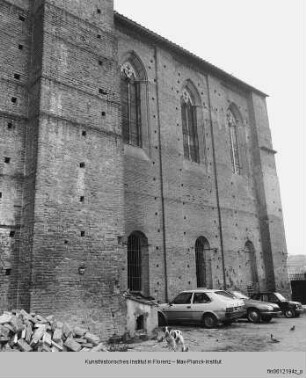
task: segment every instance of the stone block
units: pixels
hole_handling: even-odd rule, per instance
[[[99,343],[99,344],[91,349],[91,352],[99,352],[101,351],[106,352],[108,351],[106,347],[103,343]]]
[[[69,339],[68,337],[64,344],[68,349],[74,352],[79,352],[82,348],[80,344],[76,342],[73,338],[69,337]]]
[[[54,331],[53,336],[53,340],[56,342],[58,342],[62,340],[63,332],[61,328],[56,328]]]
[[[42,338],[45,332],[45,326],[44,326],[37,328],[34,333],[32,338],[31,345],[34,345],[38,343]]]
[[[23,339],[19,339],[17,343],[17,344],[21,351],[25,352],[29,352],[32,351],[32,347],[24,340]]]
[[[84,336],[87,331],[88,333],[88,330],[84,328],[78,327],[74,327],[73,332],[75,336],[80,337]]]
[[[88,332],[84,335],[84,337],[88,342],[93,344],[94,345],[98,345],[100,341],[100,338],[97,336]]]
[[[0,324],[2,324],[9,323],[11,320],[13,316],[9,314],[4,314],[0,316]]]

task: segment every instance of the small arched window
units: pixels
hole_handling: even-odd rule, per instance
[[[182,124],[183,136],[184,158],[199,163],[199,148],[198,144],[197,121],[197,109],[194,103],[194,101],[190,92],[187,88],[184,88],[182,92],[181,101],[181,108]]]
[[[232,170],[234,174],[240,174],[241,172],[241,167],[239,155],[239,149],[237,133],[237,120],[233,112],[229,109],[228,108],[227,115],[227,124],[229,132],[230,144],[230,154],[231,158]]]
[[[141,106],[140,85],[138,77],[136,71],[131,63],[127,61],[121,67],[121,82],[120,89],[121,93],[122,117],[122,125],[123,139],[125,143],[140,147],[141,147],[142,143],[141,132]]]

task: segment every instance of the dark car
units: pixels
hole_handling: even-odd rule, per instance
[[[243,300],[246,308],[246,312],[245,316],[250,322],[257,323],[261,321],[264,322],[270,322],[272,318],[277,316],[281,314],[282,312],[280,308],[277,304],[253,299],[250,298],[244,294],[238,291],[227,291],[235,298]]]
[[[252,295],[251,298],[256,300],[265,301],[271,302],[277,304],[280,308],[283,314],[288,318],[299,317],[303,310],[302,304],[300,302],[292,301],[287,300],[283,295],[277,292],[261,292]]]

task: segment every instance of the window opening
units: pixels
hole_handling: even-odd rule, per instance
[[[5,274],[6,276],[10,276],[11,274],[11,268],[7,268],[9,269],[5,269]]]
[[[195,246],[196,262],[196,269],[197,287],[205,287],[206,283],[206,279],[205,274],[206,269],[204,255],[204,245],[200,239],[197,239],[196,242]]]
[[[179,295],[175,297],[175,299],[171,302],[174,304],[189,304],[191,303],[192,293],[180,293]]]
[[[181,113],[182,119],[183,137],[184,153],[184,157],[189,160],[196,162],[199,162],[199,148],[198,144],[197,123],[197,111],[196,107],[193,102],[192,98],[188,90],[185,88],[182,93],[181,102]]]
[[[136,330],[144,330],[145,328],[144,319],[144,315],[141,315],[137,317],[136,320]]]
[[[142,280],[141,279],[141,241],[139,236],[133,234],[128,237],[128,288],[132,291],[141,291]]]
[[[141,147],[141,111],[140,88],[140,83],[137,79],[136,73],[132,65],[128,62],[127,62],[121,66],[121,91],[122,113],[122,118],[123,138],[124,142],[132,145]]]
[[[229,130],[230,143],[232,170],[234,174],[240,174],[241,166],[240,168],[239,150],[238,146],[237,129],[237,121],[234,115],[231,110],[228,110],[227,115],[227,123]]]
[[[209,297],[204,293],[195,293],[194,296],[193,302],[194,304],[198,304],[207,303],[211,301]]]

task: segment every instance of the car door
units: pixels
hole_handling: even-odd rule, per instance
[[[178,321],[179,322],[191,320],[191,302],[193,293],[189,292],[185,292],[181,293],[170,302],[168,307],[166,310],[167,318],[169,322],[174,322]]]
[[[209,311],[211,308],[211,300],[206,293],[202,292],[196,292],[198,293],[194,293],[194,294],[191,306],[191,310],[192,318],[194,322],[199,322],[202,320],[202,316],[205,311]]]

